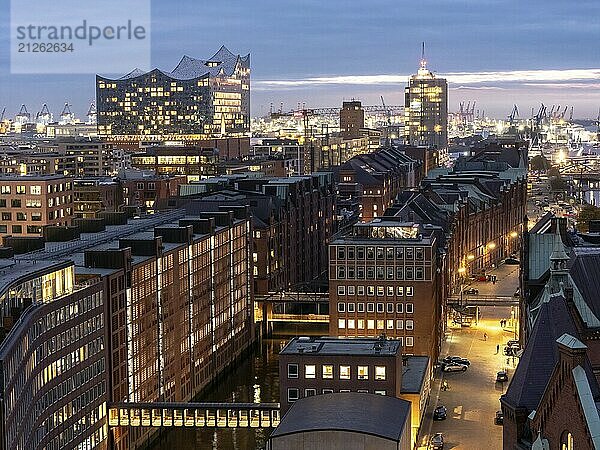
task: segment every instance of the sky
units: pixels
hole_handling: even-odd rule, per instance
[[[506,117],[516,103],[523,118],[541,103],[574,106],[574,117],[597,117],[600,100],[600,0],[582,0],[570,2],[562,0],[373,0],[352,1],[334,0],[149,0],[152,8],[151,44],[151,66],[171,71],[184,54],[203,59],[211,57],[223,43],[236,54],[251,54],[252,83],[251,102],[253,116],[268,113],[272,102],[276,110],[283,101],[285,110],[296,109],[299,102],[311,107],[339,106],[343,100],[358,99],[368,105],[380,104],[382,94],[388,105],[403,105],[403,86],[408,76],[416,71],[421,55],[421,41],[425,42],[428,67],[438,75],[448,78],[450,111],[457,111],[459,102],[477,101],[477,109],[489,116]],[[16,75],[10,73],[9,1],[2,0],[0,7],[0,111],[6,106],[7,115],[14,116],[23,102],[34,115],[45,102],[57,116],[67,100],[78,115],[83,116],[95,94],[95,75]],[[124,8],[124,16],[136,14]]]

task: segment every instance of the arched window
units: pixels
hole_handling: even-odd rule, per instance
[[[573,444],[573,437],[571,433],[565,430],[562,434],[561,439],[561,450],[572,450],[574,449]]]

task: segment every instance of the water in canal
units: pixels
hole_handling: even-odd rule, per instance
[[[290,338],[297,335],[328,335],[327,324],[305,324],[301,325],[290,325],[280,328],[276,328],[272,338],[265,339],[238,365],[221,379],[217,385],[206,392],[196,401],[215,402],[279,402],[278,353]],[[152,446],[151,450],[197,450],[245,450],[264,449],[270,430],[264,429],[190,429],[181,428],[170,430],[159,437]]]

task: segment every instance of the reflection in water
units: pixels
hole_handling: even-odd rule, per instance
[[[292,335],[327,335],[327,325],[321,324],[306,325],[293,325],[280,329],[276,329],[276,335],[271,339],[266,339],[256,346],[253,352],[229,372],[212,388],[196,401],[215,402],[279,402],[278,354]],[[271,429],[225,429],[179,428],[169,430],[157,439],[152,447],[153,450],[199,450],[245,450],[264,449]]]

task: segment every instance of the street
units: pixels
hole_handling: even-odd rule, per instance
[[[499,397],[505,392],[509,382],[495,383],[496,372],[506,370],[510,379],[517,361],[503,355],[504,344],[509,340],[514,339],[517,324],[511,321],[511,306],[486,306],[480,308],[480,321],[470,327],[462,327],[449,324],[445,342],[442,346],[442,357],[449,355],[468,358],[471,364],[466,372],[442,373],[438,368],[426,414],[423,420],[419,442],[420,448],[426,448],[430,437],[439,431],[444,435],[444,449],[502,449],[502,427],[494,424],[495,413],[500,409]],[[479,289],[480,296],[493,297],[512,297],[518,286],[518,265],[502,265],[490,273],[497,275],[497,282],[473,282],[471,286]],[[445,405],[448,411],[447,419],[442,421],[433,421],[433,411],[437,405]],[[447,381],[449,390],[441,391],[440,387],[443,380]],[[502,329],[499,322],[504,318],[508,321]]]

